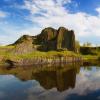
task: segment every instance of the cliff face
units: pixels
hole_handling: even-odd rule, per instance
[[[40,33],[37,37],[37,42],[38,40],[40,45],[41,43],[41,47],[40,50],[44,50],[47,51],[52,50],[56,50],[57,49],[56,46],[56,40],[57,34],[57,30],[56,30],[52,28],[48,27],[49,28],[44,28],[46,29],[42,30],[41,35]]]
[[[36,50],[45,51],[56,50],[60,50],[58,49],[62,50],[65,49],[63,50],[75,51],[75,36],[73,31],[72,30],[70,31],[67,29],[63,27],[61,27],[57,30],[50,27],[43,29],[41,33],[39,35],[35,36],[31,36],[25,35],[23,36],[14,43],[13,45],[15,45],[14,52],[19,53],[25,53],[30,52]]]
[[[66,49],[71,51],[75,51],[75,36],[73,31],[72,30],[70,31],[64,28],[65,27],[60,27],[58,30],[57,43],[57,49]]]

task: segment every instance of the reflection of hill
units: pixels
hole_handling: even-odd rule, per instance
[[[38,81],[39,81],[40,85],[44,87],[46,89],[50,89],[54,87],[56,87],[58,91],[63,91],[71,87],[72,88],[76,87],[75,86],[76,74],[76,70],[74,69],[68,69],[70,70],[66,70],[62,71],[64,70],[50,71],[44,71],[37,73],[33,74],[33,78]]]
[[[40,84],[40,85],[46,89],[57,88],[58,91],[63,91],[69,88],[74,88],[75,86],[76,77],[76,73],[78,73],[80,69],[80,64],[70,64],[70,65],[54,66],[41,66],[35,67],[37,66],[33,67],[17,67],[13,69],[8,70],[6,69],[2,69],[2,73],[5,74],[13,74],[17,76],[21,81],[33,80],[33,79],[37,80]],[[0,71],[1,73],[1,69]]]

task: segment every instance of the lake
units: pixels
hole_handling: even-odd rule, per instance
[[[11,68],[7,67],[0,67],[0,100],[100,100],[100,64],[78,63],[71,63],[73,64],[69,64],[65,65],[63,64],[55,65],[51,65],[45,66],[47,65],[41,66],[27,66]]]

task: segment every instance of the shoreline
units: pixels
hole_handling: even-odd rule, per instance
[[[3,64],[6,65],[13,66],[17,66],[17,65],[21,66],[26,65],[24,66],[33,65],[38,65],[51,64],[64,64],[76,62],[79,62],[83,60],[82,57],[70,57],[66,56],[68,57],[40,57],[28,58],[17,60],[16,61],[12,60],[9,59],[2,62],[2,64],[1,63],[0,65],[3,65]]]
[[[3,62],[3,59],[0,63],[0,66],[25,66],[40,65],[49,65],[47,64],[55,65],[66,64],[79,62],[83,62],[88,63],[92,61],[92,62],[95,61],[99,61],[98,57],[92,57],[94,56],[90,57],[84,56],[84,57],[80,55],[81,56],[63,56],[55,57],[57,56],[45,57],[41,57],[37,56],[39,57],[28,58],[14,59],[5,59]]]

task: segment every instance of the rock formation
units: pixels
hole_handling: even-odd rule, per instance
[[[16,41],[13,45],[15,45],[15,48],[13,50],[14,53],[19,54],[30,52],[32,52],[34,50],[33,45],[33,38],[31,36],[25,35],[23,36]]]
[[[63,27],[61,27],[57,30],[53,28],[49,27],[44,29],[43,29],[41,33],[40,34],[36,36],[32,36],[26,35],[23,36],[19,39],[13,44],[11,45],[15,45],[14,52],[18,53],[22,53],[20,54],[30,52],[36,50],[44,51],[57,50],[64,50],[75,51],[75,35],[73,31],[72,30],[70,31],[67,29]]]
[[[57,43],[57,49],[66,49],[72,51],[76,50],[75,49],[75,36],[73,31],[72,30],[70,31],[64,28],[65,27],[60,27],[58,30]]]
[[[57,34],[57,30],[56,30],[52,28],[48,27],[49,28],[44,28],[46,29],[42,30],[41,35],[40,33],[37,37],[37,40],[40,42],[38,43],[42,45],[41,48],[43,50],[49,51],[50,50],[56,50],[57,48],[56,47],[57,43],[56,42]]]

